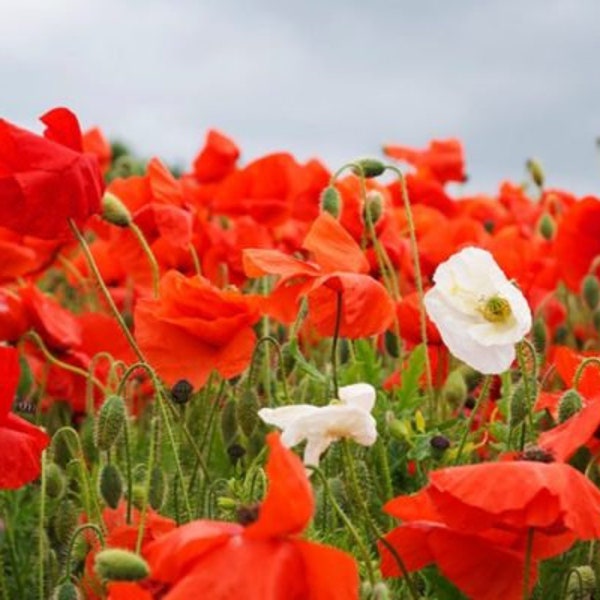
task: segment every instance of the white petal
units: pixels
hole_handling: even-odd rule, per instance
[[[308,439],[304,452],[304,461],[305,465],[309,465],[318,466],[320,457],[334,440],[334,439],[322,436],[320,437],[314,437]]]
[[[274,409],[268,408],[263,408],[258,411],[258,415],[265,423],[279,427],[280,429],[284,429],[306,416],[315,412],[319,408],[311,405],[302,404],[279,407]]]
[[[366,383],[358,383],[356,384],[340,387],[338,391],[338,397],[345,404],[359,408],[367,412],[371,412],[376,400],[376,392],[374,387]]]

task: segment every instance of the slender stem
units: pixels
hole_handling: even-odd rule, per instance
[[[491,376],[487,375],[484,380],[477,401],[470,414],[458,448],[454,464],[458,465],[462,456],[475,416],[480,406],[487,396],[491,381]]]
[[[126,418],[123,428],[125,453],[127,476],[127,493],[126,516],[126,523],[129,525],[132,521],[133,486],[133,469],[130,445],[129,426],[128,419]]]
[[[340,328],[342,316],[342,292],[338,291],[336,295],[336,314],[331,352],[332,375],[334,394],[334,398],[338,398],[338,373],[337,368],[338,360],[337,351]]]
[[[45,512],[46,490],[46,484],[47,480],[46,473],[46,451],[44,450],[41,456],[41,471],[40,494],[40,504],[38,530],[38,554],[39,558],[38,581],[38,591],[40,600],[46,600],[45,587],[45,571],[44,567],[45,559]]]
[[[354,526],[351,521],[340,506],[331,491],[325,474],[316,466],[308,465],[307,468],[311,469],[313,473],[316,473],[321,480],[324,489],[331,504],[341,520],[355,541],[359,552],[362,556],[367,570],[367,576],[372,586],[375,582],[376,578],[369,551],[363,540]]]
[[[129,228],[137,239],[143,251],[146,255],[150,264],[152,276],[152,285],[154,298],[158,298],[159,292],[159,279],[160,277],[159,266],[155,256],[150,247],[143,233],[133,220],[129,224]]]
[[[22,340],[31,339],[42,353],[48,362],[52,365],[80,376],[94,384],[104,393],[106,392],[105,386],[96,378],[87,371],[58,359],[50,353],[42,339],[35,331],[31,330],[22,335]]]
[[[197,251],[191,242],[188,247],[190,252],[196,273],[197,276],[201,278],[202,276],[202,268]]]
[[[259,339],[254,348],[249,372],[247,380],[247,389],[250,389],[258,360],[260,347],[264,344],[269,343],[273,346],[277,354],[278,365],[282,378],[282,386],[284,395],[285,403],[290,404],[290,399],[286,380],[286,376],[283,357],[280,344],[272,335],[265,335]]]
[[[140,514],[136,544],[136,553],[141,555],[141,550],[147,513],[147,506],[149,501],[149,497],[156,450],[156,432],[158,428],[158,421],[156,417],[154,417],[151,422],[150,441],[150,446],[149,450],[144,493],[140,510]]]
[[[534,528],[530,527],[527,534],[527,543],[526,548],[524,569],[523,582],[523,600],[528,600],[530,596],[529,595],[530,570],[532,555],[534,532]]]
[[[73,233],[77,239],[83,251],[89,266],[98,286],[104,297],[113,315],[117,321],[131,347],[140,361],[145,362],[145,358],[131,332],[127,326],[112,297],[102,277],[89,246],[87,242],[72,219],[69,219],[69,225]]]
[[[399,179],[401,192],[409,233],[411,250],[413,257],[415,276],[415,282],[419,299],[421,338],[427,350],[427,317],[424,302],[424,297],[423,278],[420,263],[418,245],[416,237],[416,230],[406,183],[404,176],[400,170],[393,166],[389,165],[385,168],[395,173]],[[431,412],[434,413],[433,401],[434,397],[432,372],[428,352],[425,352],[425,363],[426,377],[429,397],[432,408]]]
[[[517,357],[523,381],[523,386],[527,410],[527,420],[530,432],[533,432],[534,423],[533,420],[533,408],[534,400],[530,384],[533,381],[535,385],[536,369],[536,364],[535,351],[532,346],[526,346],[522,341],[516,346]],[[528,348],[533,351],[532,355],[533,359],[533,367],[531,376],[528,372],[527,366],[523,350],[524,346]],[[524,424],[522,447],[524,444],[526,429]]]
[[[600,367],[600,358],[596,357],[587,357],[581,362],[576,371],[573,380],[573,388],[577,389],[579,385],[582,378],[583,374],[587,367],[593,364]]]

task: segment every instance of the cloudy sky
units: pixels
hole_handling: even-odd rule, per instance
[[[0,116],[28,127],[36,127],[35,118],[52,106],[67,105],[77,113],[84,126],[100,125],[109,136],[122,138],[145,156],[155,155],[188,165],[211,126],[226,132],[240,144],[246,161],[272,151],[289,150],[303,160],[316,155],[333,168],[356,156],[377,155],[383,142],[425,146],[431,138],[460,137],[465,144],[470,181],[468,190],[493,192],[502,178],[522,179],[527,157],[538,157],[545,167],[550,184],[583,193],[600,194],[600,155],[594,142],[600,133],[600,5],[596,0],[458,0],[454,2],[387,0],[255,0],[0,0]]]

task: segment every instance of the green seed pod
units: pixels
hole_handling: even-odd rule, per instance
[[[106,451],[111,448],[120,435],[126,423],[127,417],[125,403],[122,397],[116,395],[112,395],[107,397],[99,411],[96,422],[95,433],[95,442],[96,446],[99,450]]]
[[[340,214],[342,201],[340,193],[334,186],[330,185],[323,189],[320,198],[321,211],[328,213],[337,219]]]
[[[224,404],[221,414],[221,431],[225,445],[228,446],[232,444],[238,436],[238,427],[236,415],[236,404],[234,400],[230,399]]]
[[[592,310],[596,308],[600,299],[600,284],[597,277],[593,274],[589,274],[582,280],[581,293],[583,298],[587,306]]]
[[[167,483],[166,478],[162,470],[159,466],[154,466],[151,472],[150,479],[150,486],[148,500],[151,507],[156,510],[161,509],[165,502],[167,494]]]
[[[132,220],[130,212],[121,200],[113,194],[106,192],[102,199],[102,218],[109,223],[123,228],[127,227],[131,224]]]
[[[571,570],[568,575],[567,592],[566,598],[569,600],[590,600],[596,590],[596,577],[592,567],[586,565],[576,567]]]
[[[71,537],[78,524],[79,515],[76,505],[72,500],[66,498],[60,501],[58,508],[54,516],[53,525],[55,535],[58,541],[64,545],[68,544]]]
[[[529,159],[526,163],[526,167],[531,177],[534,182],[540,189],[544,187],[545,175],[543,169],[539,161],[535,159]]]
[[[99,493],[107,505],[112,509],[116,509],[122,496],[123,490],[123,483],[121,475],[118,468],[112,463],[103,466],[100,472],[99,479]]]
[[[49,498],[56,499],[63,497],[66,487],[66,478],[61,468],[55,463],[49,463],[46,467],[46,493]]]
[[[243,432],[247,437],[251,436],[258,423],[259,419],[258,415],[259,405],[257,394],[251,389],[245,389],[242,393],[236,405],[236,416],[237,422]]]
[[[50,600],[82,600],[82,596],[77,587],[71,582],[65,582],[59,586],[54,589]]]
[[[148,565],[141,556],[127,550],[113,548],[109,548],[98,553],[95,558],[94,568],[99,577],[105,581],[137,581],[146,578],[150,572]]]
[[[468,387],[462,372],[460,369],[454,369],[448,376],[442,389],[442,396],[444,400],[454,407],[462,406],[467,398],[468,394]]]
[[[380,160],[372,158],[364,158],[353,161],[356,166],[352,168],[353,173],[359,176],[363,176],[367,179],[377,177],[385,172],[385,164]]]
[[[558,411],[559,422],[563,423],[581,410],[583,405],[581,396],[577,390],[573,389],[569,389],[563,394],[559,400]]]
[[[553,239],[556,229],[556,224],[552,216],[548,213],[543,213],[541,217],[538,222],[538,230],[540,234],[544,239],[549,240]]]
[[[510,406],[509,423],[512,428],[516,427],[523,422],[527,415],[527,404],[525,392],[525,386],[520,382],[514,389],[510,401]]]

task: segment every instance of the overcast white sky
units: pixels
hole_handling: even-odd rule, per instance
[[[54,105],[67,105],[78,114],[84,127],[99,124],[109,136],[122,138],[145,156],[155,155],[187,165],[202,144],[205,130],[213,126],[232,136],[241,145],[244,161],[276,150],[289,150],[303,160],[316,155],[333,168],[356,156],[378,155],[381,143],[392,142],[423,146],[433,137],[457,136],[465,142],[471,191],[493,191],[503,178],[521,179],[525,159],[534,155],[544,163],[550,184],[583,193],[600,193],[600,158],[594,142],[600,131],[600,3],[596,0],[472,0],[411,2],[375,0],[247,0],[0,0],[0,117],[34,128],[36,117]]]

